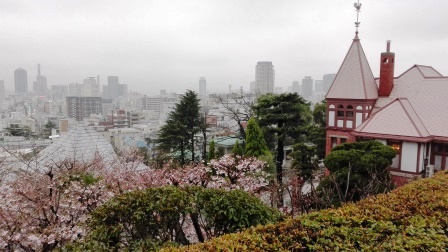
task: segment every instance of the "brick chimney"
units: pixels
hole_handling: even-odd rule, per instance
[[[390,40],[388,40],[387,43],[387,48],[386,52],[381,53],[380,74],[380,78],[378,94],[381,97],[388,97],[393,89],[394,73],[395,54],[392,52],[390,52]]]

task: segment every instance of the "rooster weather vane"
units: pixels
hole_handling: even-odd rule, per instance
[[[356,30],[356,34],[358,34],[358,28],[361,22],[359,22],[359,14],[362,4],[359,3],[359,0],[358,0],[357,4],[355,1],[354,6],[355,7],[357,14],[357,18],[355,24]]]

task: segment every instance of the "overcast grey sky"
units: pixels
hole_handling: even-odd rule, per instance
[[[182,93],[187,89],[198,90],[198,77],[206,77],[208,91],[228,90],[228,85],[248,90],[250,81],[254,80],[254,69],[257,61],[272,61],[276,71],[276,86],[288,87],[294,81],[310,75],[315,79],[321,79],[323,74],[337,72],[354,37],[356,14],[353,4],[355,0],[148,0],[142,1],[126,0],[0,0],[0,80],[5,80],[6,88],[13,88],[13,71],[20,66],[28,71],[29,88],[37,73],[37,63],[41,64],[42,74],[47,76],[49,86],[82,81],[86,77],[100,75],[104,85],[108,75],[120,76],[120,82],[129,85],[129,89],[146,94],[158,94],[160,89]],[[448,0],[362,0],[359,35],[374,74],[378,76],[379,54],[385,50],[386,40],[392,40],[391,48],[396,54],[396,74],[400,74],[414,64],[431,65],[444,75],[448,75]]]

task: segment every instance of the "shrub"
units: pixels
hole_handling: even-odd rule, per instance
[[[249,229],[241,233],[225,235],[202,244],[198,244],[180,248],[164,248],[163,251],[375,251],[446,251],[448,244],[448,186],[448,172],[440,172],[433,178],[416,181],[395,190],[390,193],[369,197],[356,203],[350,203],[338,208],[325,210],[301,216],[295,219],[289,219],[283,222]]]

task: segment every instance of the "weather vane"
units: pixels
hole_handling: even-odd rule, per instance
[[[358,33],[358,28],[360,23],[359,20],[359,15],[360,9],[362,4],[359,3],[359,0],[358,0],[357,4],[355,1],[354,6],[355,7],[357,14],[357,19],[355,23],[356,31],[356,36]]]

